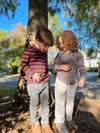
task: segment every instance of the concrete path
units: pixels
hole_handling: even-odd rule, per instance
[[[18,78],[14,77],[9,77],[11,76],[7,77],[0,77],[0,86],[4,86],[13,87],[17,87],[18,82],[19,78],[17,77]]]
[[[80,88],[78,87],[76,91],[76,97],[81,98],[86,98],[95,100],[100,102],[100,80],[99,82],[95,82],[91,81],[93,82],[89,81],[86,81],[85,85],[83,86],[85,87]]]
[[[87,73],[86,76],[86,82],[84,86],[85,87],[80,88],[78,87],[76,91],[76,98],[86,98],[93,99],[99,101],[100,101],[100,81],[90,81],[89,78],[91,77],[98,76],[98,73]],[[0,86],[6,86],[17,87],[18,82],[19,78],[17,77],[18,78],[14,77],[0,77]],[[50,87],[52,92],[54,93],[54,89],[55,81],[56,78],[54,77],[52,78],[50,78]]]

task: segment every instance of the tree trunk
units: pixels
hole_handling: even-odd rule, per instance
[[[100,66],[99,64],[98,68],[99,78],[100,76]]]
[[[13,108],[15,108],[20,107],[20,108],[25,110],[26,112],[28,110],[29,106],[29,98],[27,93],[26,80],[25,74],[24,74],[22,70],[21,69],[20,74],[19,81],[14,95],[11,101],[11,104]]]
[[[47,28],[48,26],[48,0],[29,0],[29,4],[28,19],[27,34],[27,38],[29,38],[30,45],[32,45],[35,40],[35,35],[38,29],[43,28]],[[24,74],[22,70],[20,72],[20,76],[19,81],[17,86],[16,91],[13,97],[11,103],[12,101],[12,107],[19,107],[27,111],[29,107],[29,98],[27,93],[26,80],[25,74]],[[26,43],[25,48],[29,46]]]
[[[36,34],[37,30],[41,28],[45,28],[43,27],[47,28],[48,26],[48,0],[29,0],[29,9],[28,20],[27,35],[28,37],[31,32],[35,34]]]

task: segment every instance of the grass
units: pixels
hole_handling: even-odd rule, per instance
[[[100,77],[96,76],[89,78],[89,80],[94,81],[100,81]]]
[[[1,74],[0,72],[0,77],[4,76],[5,74],[6,76],[6,72],[2,72]]]
[[[0,98],[8,96],[13,96],[15,92],[15,89],[17,88],[11,87],[1,87],[0,85]]]

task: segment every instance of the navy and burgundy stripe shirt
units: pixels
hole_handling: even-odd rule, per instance
[[[47,53],[45,52],[41,52],[40,49],[39,49],[33,45],[30,47],[25,49],[24,53],[22,57],[20,65],[24,73],[26,74],[27,78],[27,84],[31,84],[36,83],[32,78],[34,74],[34,73],[38,73],[42,75],[41,76],[42,79],[39,83],[45,82],[49,80],[47,65]]]

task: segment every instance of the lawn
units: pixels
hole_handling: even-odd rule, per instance
[[[100,81],[100,77],[99,76],[95,76],[90,78],[89,79],[89,80],[94,81]]]
[[[16,88],[12,87],[1,87],[0,85],[0,98],[8,96],[13,96],[14,93]]]

